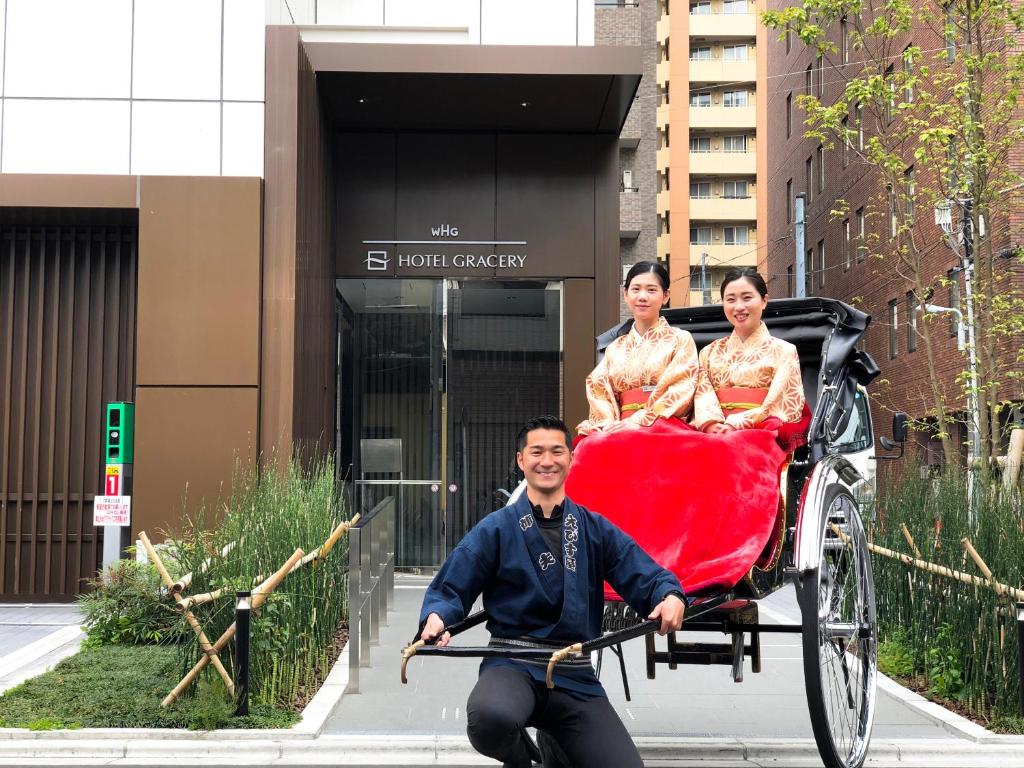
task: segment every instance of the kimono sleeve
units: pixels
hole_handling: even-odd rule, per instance
[[[657,563],[629,536],[607,520],[595,514],[592,518],[602,542],[604,569],[604,578],[640,616],[645,616],[672,591],[682,593],[680,582],[674,574]]]
[[[420,628],[431,613],[437,613],[447,627],[461,620],[467,616],[475,601],[492,578],[496,564],[494,553],[497,549],[495,528],[481,523],[467,534],[451,553],[426,590],[420,614]]]
[[[699,356],[696,391],[694,399],[694,412],[692,424],[697,430],[702,430],[711,423],[720,423],[726,421],[720,405],[720,402],[710,377],[709,366],[713,344],[709,344],[702,349]]]
[[[733,414],[726,418],[726,423],[737,428],[745,428],[754,426],[769,417],[775,417],[784,423],[800,421],[804,404],[802,379],[797,351],[793,345],[777,341],[773,350],[776,365],[773,377],[763,404],[756,408]]]
[[[618,403],[610,380],[607,354],[586,378],[586,390],[589,407],[589,418],[578,425],[577,430],[578,434],[585,435],[595,431],[599,431],[615,423],[619,420],[620,413]]]
[[[655,389],[651,394],[647,406],[635,419],[644,426],[649,426],[655,422],[658,417],[667,418],[677,416],[685,419],[692,407],[697,378],[698,360],[696,346],[691,335],[685,331],[678,331],[676,348],[667,366],[658,378]]]

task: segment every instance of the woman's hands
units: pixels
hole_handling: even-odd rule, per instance
[[[736,430],[733,426],[723,422],[712,422],[706,425],[705,425],[702,431],[708,434],[726,434]]]

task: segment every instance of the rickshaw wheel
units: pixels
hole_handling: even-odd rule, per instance
[[[860,768],[865,760],[874,716],[877,670],[877,617],[872,573],[866,535],[855,500],[846,488],[838,484],[828,487],[825,497],[825,529],[818,567],[802,575],[799,586],[801,611],[805,684],[812,727],[822,760],[827,768]]]

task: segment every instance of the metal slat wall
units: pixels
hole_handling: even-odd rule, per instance
[[[69,601],[82,590],[82,580],[94,576],[101,560],[102,541],[92,525],[92,500],[100,485],[103,405],[110,400],[131,400],[134,384],[134,354],[137,227],[130,226],[21,226],[0,224],[0,544],[0,602]]]

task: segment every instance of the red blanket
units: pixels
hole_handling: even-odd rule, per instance
[[[775,528],[780,501],[779,478],[786,455],[777,443],[775,429],[746,429],[719,436],[700,434],[677,419],[659,419],[651,428],[592,434],[578,441],[566,487],[567,494],[578,503],[602,515],[631,535],[650,556],[677,575],[687,595],[694,596],[730,589],[750,570],[765,548]],[[606,597],[617,599],[606,584]]]

